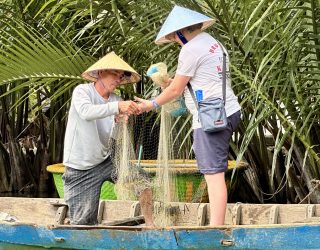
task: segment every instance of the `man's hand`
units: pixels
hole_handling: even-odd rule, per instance
[[[116,123],[120,123],[123,122],[127,124],[129,119],[129,115],[123,114],[117,114],[119,115],[115,115],[115,121]]]
[[[136,115],[141,113],[142,112],[141,109],[138,104],[132,101],[119,101],[118,106],[119,112],[120,114],[124,114],[129,115],[136,114]]]

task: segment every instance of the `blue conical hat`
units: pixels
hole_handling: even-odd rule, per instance
[[[206,29],[214,23],[214,20],[202,14],[192,10],[178,6],[175,6],[170,13],[161,28],[156,38],[155,43],[158,44],[172,42],[164,37],[169,34],[182,29],[189,26],[200,23],[203,23],[202,30]]]

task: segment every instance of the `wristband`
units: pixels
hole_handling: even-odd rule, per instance
[[[160,108],[160,105],[156,102],[157,101],[153,99],[152,101],[151,99],[152,104],[155,110],[156,109]]]

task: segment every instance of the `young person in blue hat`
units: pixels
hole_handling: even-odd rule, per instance
[[[228,166],[229,141],[240,121],[240,106],[231,86],[230,78],[227,78],[226,91],[226,101],[225,106],[228,122],[227,128],[218,132],[204,132],[198,118],[198,112],[187,85],[189,81],[196,94],[201,93],[198,97],[205,99],[212,97],[222,98],[222,82],[223,52],[227,53],[225,49],[217,39],[202,31],[214,23],[213,19],[194,11],[179,6],[175,6],[165,21],[155,41],[156,44],[175,42],[182,46],[179,56],[177,69],[174,78],[169,80],[166,87],[161,94],[152,100],[146,100],[139,98],[135,99],[140,102],[141,108],[147,112],[157,108],[184,94],[186,104],[188,109],[193,115],[193,148],[196,158],[199,171],[204,174],[208,189],[210,205],[210,225],[212,226],[224,224],[227,201],[227,190],[225,182],[225,172]],[[229,73],[229,58],[227,54],[226,60],[227,64],[227,73]]]

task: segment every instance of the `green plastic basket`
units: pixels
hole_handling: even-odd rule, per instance
[[[64,172],[64,168],[63,164],[55,164],[47,167],[47,171],[51,172],[53,175],[55,186],[58,193],[59,197],[63,198],[64,196],[64,188],[63,183],[62,176]],[[110,182],[107,181],[103,183],[100,196],[101,199],[114,200],[118,199],[117,198],[117,197],[114,190],[114,184]]]
[[[177,192],[178,197],[180,201],[192,201],[194,195],[199,185],[203,179],[202,175],[193,172],[191,173],[181,173],[177,174],[176,182]],[[64,172],[64,166],[61,164],[55,164],[47,167],[47,170],[53,174],[55,186],[59,196],[62,198],[64,197],[64,189],[63,185],[62,176]],[[115,185],[113,183],[106,181],[103,185],[101,190],[100,199],[116,200],[117,198],[114,188]],[[156,174],[154,168],[143,168],[153,176]]]
[[[117,198],[117,197],[114,191],[114,184],[110,182],[106,181],[105,183],[104,181],[101,191],[100,198],[103,199],[112,200],[116,200]],[[64,190],[62,178],[62,174],[58,173],[53,173],[53,176],[56,189],[58,193],[59,197],[63,198],[64,196]]]
[[[199,200],[205,202],[207,198],[207,192],[205,187],[203,191],[199,186],[205,183],[203,175],[198,172],[195,160],[173,160],[169,163],[174,165],[174,170],[176,174],[176,190],[179,201],[188,202],[199,202]],[[64,190],[63,186],[62,175],[64,172],[64,168],[63,164],[55,164],[47,167],[47,171],[51,172],[53,175],[55,186],[60,197],[63,198],[64,196]],[[116,200],[117,198],[114,188],[115,186],[113,183],[106,181],[103,185],[101,190],[100,199]],[[140,161],[132,161],[133,163],[138,164],[147,172],[154,176],[157,170],[158,172],[157,164],[157,160],[142,160]],[[232,189],[228,180],[231,179],[232,171],[236,165],[236,161],[229,161],[228,167],[229,171],[227,171],[226,178],[227,185],[229,186],[228,188]],[[244,169],[249,165],[244,162],[240,162],[236,167],[240,169]]]
[[[181,175],[177,176],[176,180],[177,190],[179,201],[182,201],[191,202],[203,178],[200,176],[194,175],[196,176],[183,174],[184,175]],[[100,198],[103,199],[111,200],[115,200],[118,198],[117,197],[114,190],[114,184],[110,182],[106,181],[103,185],[101,191]],[[59,197],[63,198],[64,196],[64,190],[62,178],[62,174],[58,173],[53,173],[53,176],[56,189],[58,193]]]

